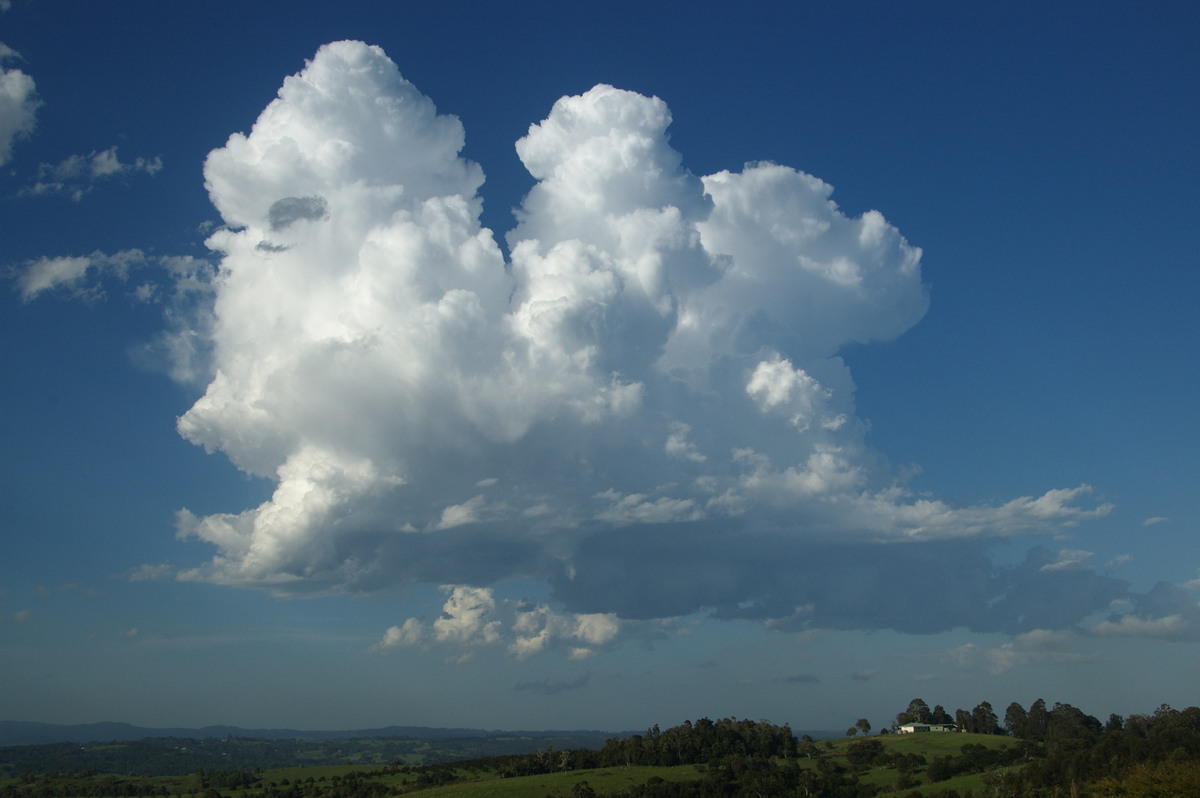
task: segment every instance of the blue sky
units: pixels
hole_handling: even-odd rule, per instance
[[[1190,705],[1200,639],[1200,548],[1196,543],[1197,348],[1197,11],[1187,3],[1014,5],[985,9],[952,4],[531,4],[232,4],[10,0],[0,4],[0,340],[5,368],[0,397],[0,715],[21,721],[357,728],[386,725],[626,729],[734,714],[819,729],[885,723],[915,695],[950,708],[1046,698],[1102,715]]]

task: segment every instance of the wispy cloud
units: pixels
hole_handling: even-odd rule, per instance
[[[170,579],[174,577],[174,569],[170,566],[166,564],[144,564],[124,574],[126,579],[132,582],[149,581],[160,581]]]
[[[532,692],[544,695],[552,695],[584,689],[590,685],[590,674],[585,674],[575,679],[567,681],[558,681],[547,679],[518,683],[512,688],[518,692]]]
[[[1089,569],[1091,561],[1094,556],[1093,552],[1063,549],[1058,552],[1053,561],[1041,566],[1042,571],[1055,571],[1073,569]]]
[[[1152,619],[1140,617],[1133,614],[1126,614],[1112,621],[1106,621],[1099,624],[1092,630],[1099,636],[1177,638],[1192,630],[1190,626],[1181,614],[1174,614]]]
[[[1002,674],[1016,667],[1042,662],[1069,663],[1094,659],[1094,654],[1070,650],[1077,637],[1065,632],[1038,629],[1017,636],[1012,640],[995,647],[984,647],[974,644],[968,644],[938,653],[937,658],[966,670],[981,670],[993,676]]]
[[[23,302],[30,302],[45,294],[56,293],[75,299],[100,299],[106,295],[105,284],[111,280],[121,284],[129,283],[135,272],[147,278],[131,290],[131,296],[140,302],[162,302],[164,296],[210,292],[213,273],[210,262],[188,256],[152,256],[138,249],[127,249],[110,254],[98,251],[82,256],[45,256],[25,263],[9,270],[16,283]],[[159,282],[166,277],[166,288]]]
[[[127,280],[130,270],[145,263],[147,257],[140,250],[130,249],[107,255],[98,251],[86,256],[44,257],[28,262],[19,270],[17,281],[22,300],[28,303],[46,292],[60,291],[77,298],[96,298],[104,296],[100,281],[103,276],[111,275],[122,281]]]
[[[130,162],[120,162],[115,145],[103,151],[93,151],[85,155],[73,155],[56,164],[40,164],[36,182],[21,191],[22,196],[64,195],[77,202],[94,190],[98,184],[140,173],[152,176],[162,170],[163,164],[161,157],[147,158],[139,157]]]
[[[211,331],[215,267],[210,261],[190,256],[154,256],[137,249],[129,249],[110,254],[98,251],[82,256],[44,256],[7,269],[24,303],[33,302],[46,294],[86,301],[97,301],[107,298],[114,286],[119,286],[133,302],[162,306],[166,328],[136,351],[135,355],[143,366],[165,372],[182,384],[211,380]]]

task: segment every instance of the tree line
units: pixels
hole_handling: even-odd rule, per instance
[[[95,773],[25,775],[0,783],[0,798],[94,798],[122,796],[221,798],[236,790],[239,798],[385,798],[480,776],[514,777],[557,772],[581,772],[571,798],[589,798],[596,793],[587,782],[587,770],[636,766],[692,766],[697,776],[681,782],[654,777],[610,795],[619,798],[734,798],[741,796],[830,796],[834,798],[867,798],[922,787],[925,797],[972,798],[937,786],[957,776],[979,773],[987,796],[1134,798],[1142,796],[1200,795],[1200,708],[1174,709],[1164,704],[1151,714],[1112,715],[1104,722],[1070,705],[1037,700],[1027,707],[1010,703],[1001,722],[987,702],[955,715],[967,731],[1008,736],[1004,746],[981,746],[976,738],[966,738],[958,753],[927,757],[886,744],[886,737],[863,737],[841,744],[795,736],[790,728],[763,721],[703,718],[663,730],[655,725],[642,734],[610,739],[600,749],[547,747],[533,753],[418,766],[395,763],[338,776],[275,781],[261,770],[198,770],[171,783]],[[915,698],[896,718],[900,722],[938,722],[949,713]],[[871,726],[862,718],[852,729],[865,735]]]

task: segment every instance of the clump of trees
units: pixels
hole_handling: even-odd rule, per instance
[[[909,723],[944,724],[955,724],[960,732],[987,734],[1001,734],[1005,731],[1000,727],[997,716],[990,703],[984,700],[972,710],[957,709],[953,717],[940,705],[936,705],[931,709],[922,698],[914,698],[905,710],[897,714],[893,728]]]
[[[1029,764],[1023,772],[1029,784],[1040,788],[1055,784],[1083,783],[1103,780],[1111,786],[1147,773],[1159,772],[1180,779],[1200,771],[1200,708],[1192,707],[1178,711],[1165,704],[1149,715],[1111,716],[1105,724],[1069,705],[1056,703],[1046,714],[1044,725],[1040,723],[1025,731],[1044,741],[1046,756]],[[1195,795],[1187,790],[1173,791],[1165,788],[1156,795]],[[1112,794],[1145,794],[1136,791]]]
[[[859,733],[860,733],[864,736],[869,735],[871,728],[870,722],[865,718],[859,718],[856,722],[854,726],[849,727],[845,736],[852,737]]]
[[[955,723],[960,731],[981,734],[1007,734],[1019,741],[1013,747],[997,750],[967,743],[958,756],[935,757],[924,773],[935,783],[966,773],[988,773],[988,782],[997,794],[1048,796],[1090,785],[1091,794],[1099,796],[1151,796],[1200,794],[1193,786],[1200,785],[1200,708],[1174,709],[1165,703],[1150,715],[1110,715],[1105,723],[1067,703],[1057,702],[1050,706],[1040,697],[1026,707],[1015,701],[1005,709],[1002,726],[989,702],[983,701],[971,711],[957,710],[953,721],[946,720],[947,714],[939,705],[930,709],[924,700],[916,698],[896,718],[896,723]]]
[[[730,718],[714,721],[702,718],[694,723],[689,721],[661,732],[656,724],[643,735],[611,740],[597,754],[597,766],[629,764],[666,766],[705,763],[731,756],[758,758],[796,757],[799,744],[788,725],[779,726],[763,721],[738,720]]]

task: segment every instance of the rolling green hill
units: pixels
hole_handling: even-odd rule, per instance
[[[1113,798],[1190,796],[1200,795],[1200,707],[1177,711],[1163,704],[1152,715],[1110,716],[1106,724],[1065,703],[1047,706],[1039,698],[1027,711],[1014,703],[1005,714],[1005,724],[1023,735],[1005,734],[986,712],[988,734],[937,732],[848,737],[821,741],[763,721],[703,718],[670,728],[610,739],[598,748],[558,747],[552,741],[533,751],[479,755],[454,761],[417,763],[421,757],[446,756],[445,740],[408,740],[417,749],[396,753],[396,739],[277,741],[231,739],[148,741],[0,749],[0,798],[125,798],[136,795],[163,798],[392,798],[397,796],[531,798],[680,798],[794,796],[861,798],[892,795],[956,798],[991,796]],[[55,767],[84,754],[111,763],[104,768]],[[47,757],[38,768],[22,768],[12,755],[39,750]],[[275,745],[287,748],[287,766],[269,766]],[[198,750],[218,767],[192,766],[191,752]],[[154,776],[156,766],[173,769]],[[531,739],[508,741],[528,745]]]
[[[675,729],[611,741],[600,751],[545,748],[534,754],[485,757],[463,762],[427,765],[387,764],[304,765],[270,769],[226,770],[198,769],[184,776],[136,776],[83,772],[71,774],[12,774],[0,781],[0,798],[101,798],[107,796],[191,796],[241,798],[378,798],[412,793],[433,798],[494,796],[500,798],[557,796],[579,798],[594,795],[633,796],[735,794],[743,782],[757,784],[768,795],[784,794],[778,790],[817,789],[812,794],[870,795],[882,791],[928,789],[927,763],[941,757],[961,757],[962,748],[1004,753],[1020,742],[1007,737],[967,734],[894,735],[815,742],[782,739],[784,728],[756,722],[724,720],[714,723],[704,720]],[[709,761],[674,765],[625,763],[671,744],[686,745],[688,735],[706,740],[700,755]],[[959,776],[937,788],[980,787],[979,777]],[[257,752],[264,741],[220,741]],[[124,750],[130,743],[90,746],[94,750]],[[770,756],[760,757],[753,746],[775,746]],[[576,760],[604,763],[589,767],[573,767]]]

